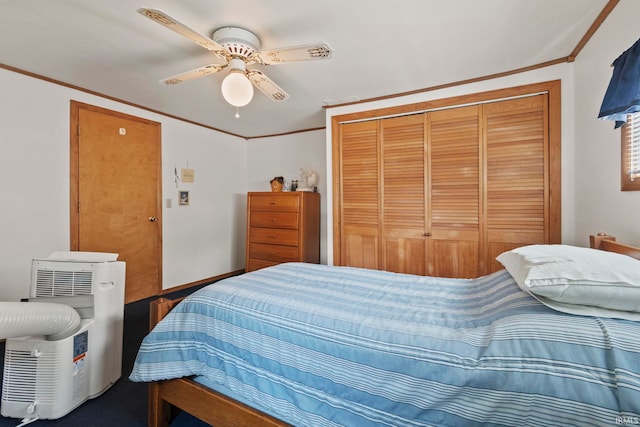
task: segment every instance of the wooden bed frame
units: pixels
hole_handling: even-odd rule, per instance
[[[167,427],[176,414],[176,409],[182,410],[216,427],[248,427],[263,426],[267,427],[284,426],[290,425],[273,417],[201,385],[189,378],[180,378],[149,383],[149,413],[148,425],[154,427]],[[590,247],[624,254],[640,260],[640,248],[622,244],[615,241],[615,237],[600,233],[590,236]],[[154,327],[172,308],[184,298],[173,300],[161,298],[152,302],[150,308],[150,328]]]
[[[273,417],[206,387],[188,378],[173,379],[149,383],[148,425],[154,427],[167,427],[176,414],[176,409],[182,410],[215,427],[254,427],[258,426],[273,427],[290,425]],[[185,297],[177,299],[158,298],[150,303],[150,330],[176,306]]]

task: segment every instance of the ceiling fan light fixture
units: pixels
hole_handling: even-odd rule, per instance
[[[235,71],[231,71],[225,78],[222,83],[221,88],[224,99],[230,104],[236,107],[241,107],[247,105],[252,100],[253,94],[253,86],[243,72]]]
[[[251,82],[247,77],[245,73],[245,65],[243,61],[238,59],[232,59],[230,62],[230,72],[224,79],[221,86],[222,95],[227,102],[233,106],[240,107],[247,105],[252,100],[253,94],[253,86]]]
[[[325,43],[308,44],[261,51],[261,43],[259,37],[252,32],[240,27],[222,27],[214,31],[211,38],[204,36],[161,10],[157,9],[139,8],[137,12],[149,19],[175,32],[212,52],[219,59],[218,63],[211,64],[164,79],[159,82],[168,85],[173,85],[219,72],[228,67],[229,73],[222,82],[221,89],[224,98],[228,103],[237,108],[247,105],[252,99],[255,87],[270,99],[278,102],[287,100],[290,96],[263,72],[257,69],[247,70],[246,66],[254,64],[267,65],[281,64],[291,62],[322,59],[329,59],[332,55],[332,49]]]

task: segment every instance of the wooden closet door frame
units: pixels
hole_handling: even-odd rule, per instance
[[[479,104],[504,99],[528,96],[538,93],[547,93],[548,97],[549,173],[549,243],[561,243],[561,80],[555,80],[543,82],[434,100],[417,103],[346,114],[332,117],[332,179],[333,195],[332,199],[333,207],[333,253],[334,264],[341,259],[341,206],[340,145],[340,124],[349,122],[365,120],[374,120],[385,117],[412,114],[438,109],[447,108],[471,104]]]

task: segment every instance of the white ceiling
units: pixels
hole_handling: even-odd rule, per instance
[[[166,114],[248,138],[325,127],[324,101],[354,96],[362,100],[400,93],[521,68],[569,56],[606,4],[606,0],[215,0],[0,0],[0,64],[59,81]],[[263,50],[317,42],[326,42],[334,51],[332,59],[258,67],[291,96],[286,102],[273,102],[256,90],[252,103],[240,109],[240,119],[234,119],[235,109],[223,100],[220,90],[223,72],[173,86],[160,85],[160,79],[216,62],[212,53],[137,13],[139,6],[160,9],[209,38],[214,29],[224,26],[241,26],[260,36]]]

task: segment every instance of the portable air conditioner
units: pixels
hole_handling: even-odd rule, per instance
[[[61,339],[35,335],[6,339],[5,358],[0,412],[3,416],[30,419],[54,419],[62,417],[87,400],[99,396],[118,380],[122,373],[122,357],[125,263],[117,260],[117,254],[85,252],[55,252],[47,259],[34,259],[32,263],[31,282],[29,302],[52,302],[70,305],[81,315],[79,329],[71,335]]]

